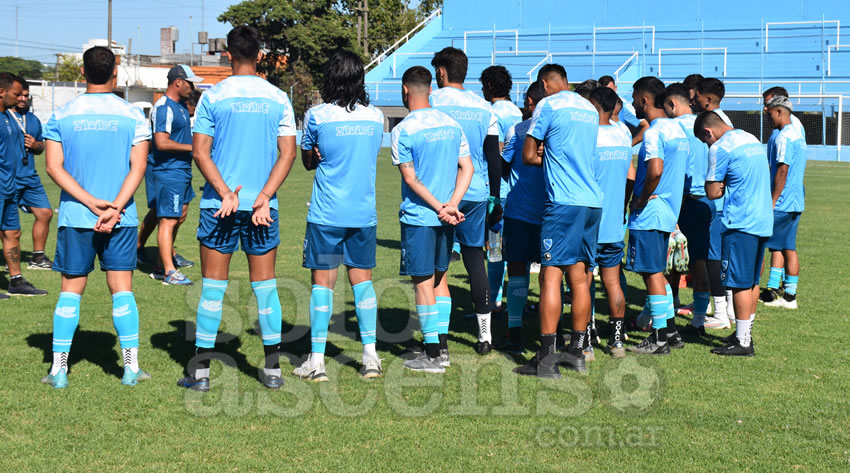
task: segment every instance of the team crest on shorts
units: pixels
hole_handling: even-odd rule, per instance
[[[721,281],[725,280],[726,278],[728,267],[728,260],[724,260],[722,261],[721,262],[721,272],[720,277]]]
[[[543,239],[542,242],[543,240],[544,249],[548,251],[549,250],[552,248],[552,239]]]
[[[551,259],[551,253],[547,252],[543,254],[545,261],[550,261]]]
[[[306,263],[307,259],[307,254],[308,240],[305,238],[303,245],[302,258],[302,264]]]

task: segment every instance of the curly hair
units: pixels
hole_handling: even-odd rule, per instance
[[[333,104],[343,107],[349,111],[353,111],[357,103],[365,106],[369,105],[369,98],[365,88],[365,75],[363,61],[357,54],[346,50],[337,50],[331,56],[325,68],[324,82],[321,88],[321,95],[324,102]]]
[[[500,98],[509,96],[513,87],[512,78],[510,73],[504,66],[498,65],[494,65],[483,70],[480,77],[480,81],[482,85],[485,97]]]

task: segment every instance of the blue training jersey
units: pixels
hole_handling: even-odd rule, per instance
[[[506,134],[511,127],[522,121],[522,112],[514,103],[509,100],[498,100],[492,104],[492,108],[497,120],[499,132],[499,143],[507,143]],[[502,176],[500,188],[500,199],[503,205],[510,189],[510,181]]]
[[[631,135],[624,132],[620,126],[613,125],[599,126],[596,149],[597,160],[596,167],[596,178],[603,193],[603,200],[602,213],[599,230],[598,243],[607,243],[622,242],[625,236],[624,219],[624,209],[626,183],[632,159]]]
[[[523,163],[523,148],[526,135],[531,124],[531,118],[509,128],[505,138],[505,144],[502,150],[502,158],[510,164],[510,190],[504,203],[504,217],[519,220],[536,225],[541,225],[547,196],[543,167],[530,166]]]
[[[639,128],[641,119],[637,118],[633,105],[627,100],[622,100],[623,104],[620,111],[618,115],[620,122],[634,128]],[[631,131],[630,134],[631,137]]]
[[[375,107],[357,104],[351,112],[338,105],[326,103],[311,108],[305,115],[301,146],[305,150],[317,148],[321,156],[315,175],[307,221],[316,224],[352,228],[374,227],[377,223],[375,188],[377,156],[380,150],[383,133],[384,119],[383,113]]]
[[[32,151],[25,149],[24,151],[26,159],[20,159],[16,172],[16,184],[18,187],[38,184],[40,181],[35,166],[35,157]],[[28,111],[23,115],[19,114],[15,111],[11,111],[12,115],[18,122],[23,130],[38,142],[43,141],[42,128],[41,121],[32,113]],[[23,143],[23,135],[21,139]]]
[[[768,144],[768,154],[770,166],[770,175],[771,191],[773,191],[776,173],[779,165],[783,164],[788,166],[788,170],[785,185],[774,207],[775,211],[792,212],[802,212],[805,208],[804,202],[805,198],[804,175],[807,159],[807,145],[804,138],[792,123],[784,127],[776,135],[772,136]]]
[[[163,96],[164,100],[158,101],[151,114],[151,119],[153,126],[152,133],[167,133],[172,141],[182,144],[192,144],[192,129],[188,109],[182,104],[173,100],[167,96]],[[162,151],[156,148],[154,140],[151,147],[153,158],[154,169],[158,171],[163,170],[175,170],[191,172],[192,152],[184,152]]]
[[[258,76],[245,75],[229,77],[210,88],[202,95],[196,110],[193,132],[213,137],[212,158],[227,186],[232,190],[241,185],[238,211],[252,211],[252,206],[265,184],[278,157],[277,137],[296,135],[294,115],[289,99],[285,93]],[[221,198],[213,188],[206,184],[200,203],[200,208],[218,209],[221,205]],[[278,209],[278,202],[275,194],[270,201],[270,208]]]
[[[44,132],[44,139],[61,143],[64,154],[64,168],[84,190],[96,198],[111,201],[116,198],[130,170],[130,154],[132,146],[151,139],[149,123],[140,108],[129,103],[112,93],[85,93],[55,111],[49,119]],[[60,196],[59,219],[57,226],[92,229],[97,221],[97,216],[84,205],[63,190]],[[117,227],[138,227],[136,206],[132,197],[124,209],[124,213]]]
[[[499,136],[499,128],[496,116],[493,112],[491,104],[471,91],[458,89],[451,87],[445,87],[432,92],[429,99],[432,106],[444,112],[454,119],[462,128],[468,141],[469,149],[475,172],[464,200],[480,202],[486,200],[490,194],[487,160],[483,150],[484,140],[488,135]]]
[[[658,230],[671,233],[675,230],[682,202],[686,169],[688,165],[689,147],[688,139],[681,127],[675,120],[668,118],[657,118],[651,122],[649,129],[645,131],[638,158],[634,191],[635,196],[641,196],[646,182],[647,166],[650,159],[661,159],[663,163],[663,172],[653,193],[657,198],[649,200],[645,206],[629,215],[629,230]]]
[[[462,126],[445,113],[433,108],[426,108],[413,111],[394,128],[391,135],[391,149],[393,165],[397,166],[403,163],[412,162],[417,177],[438,201],[445,203],[450,200],[454,191],[457,178],[459,159],[471,156],[469,145]],[[417,226],[443,226],[436,211],[421,199],[402,179],[401,189],[402,201],[400,207],[399,218],[402,223]]]
[[[694,133],[694,124],[696,119],[696,115],[690,114],[686,114],[673,119],[679,123],[688,139],[689,149],[688,162],[685,175],[684,194],[689,195],[702,196],[706,195],[704,187],[705,183],[705,176],[708,164],[708,149],[707,145],[697,138]]]
[[[596,110],[592,104],[574,92],[562,91],[543,99],[536,106],[529,129],[528,135],[544,142],[543,168],[546,182],[548,201],[557,204],[598,208],[602,207],[602,192],[596,180],[595,168],[596,160],[595,152],[599,118]]]
[[[17,169],[25,153],[23,135],[21,131],[16,123],[11,110],[7,110],[0,118],[0,198],[5,199],[12,197],[15,191],[15,185]]]
[[[757,138],[745,131],[734,129],[727,132],[709,148],[709,164],[706,178],[706,182],[725,182],[725,193],[726,199],[722,222],[728,228],[763,237],[771,237],[773,228],[773,213],[770,189],[770,170],[764,148]]]

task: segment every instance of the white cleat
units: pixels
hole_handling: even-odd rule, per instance
[[[722,317],[707,317],[704,322],[704,327],[708,329],[726,329],[732,327],[728,318]]]
[[[329,380],[325,371],[325,367],[324,360],[319,361],[318,358],[314,360],[312,352],[301,366],[294,368],[292,374],[302,379],[307,379],[316,382],[325,382]]]

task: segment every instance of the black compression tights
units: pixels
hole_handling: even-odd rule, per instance
[[[470,291],[473,299],[474,309],[477,314],[485,314],[490,312],[490,304],[489,300],[490,294],[489,283],[485,269],[484,252],[483,248],[477,247],[470,247],[461,245],[461,253],[464,265],[470,280]]]
[[[725,287],[722,282],[721,277],[721,268],[722,270],[721,262],[717,260],[707,260],[707,268],[709,276],[711,292],[712,296],[717,297],[725,296]]]

